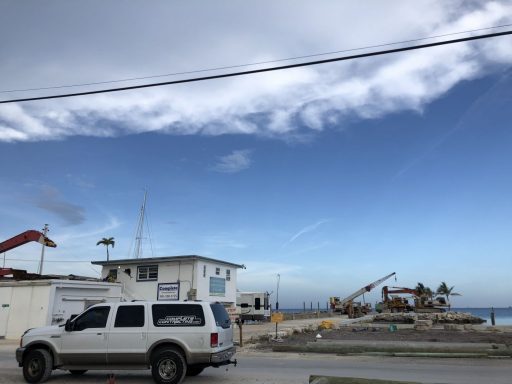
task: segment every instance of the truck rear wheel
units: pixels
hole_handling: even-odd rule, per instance
[[[50,376],[52,371],[53,365],[53,360],[52,356],[48,350],[42,349],[34,349],[36,350],[29,351],[26,356],[23,360],[23,375],[25,379],[28,383],[42,383],[46,381]]]
[[[155,382],[159,384],[177,384],[181,382],[185,376],[186,366],[185,358],[183,357],[182,353],[175,349],[171,348],[166,348],[156,353],[151,361],[152,371],[152,375]]]

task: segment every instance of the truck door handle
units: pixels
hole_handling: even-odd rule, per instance
[[[97,333],[97,335],[103,335],[103,333]]]

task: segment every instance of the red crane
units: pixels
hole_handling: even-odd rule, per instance
[[[51,240],[42,233],[38,231],[34,230],[28,230],[9,239],[5,241],[0,243],[0,253],[5,252],[32,241],[38,242],[48,247],[56,248],[56,243]]]
[[[51,240],[42,233],[38,231],[34,230],[28,230],[11,238],[0,243],[0,253],[3,253],[32,241],[34,241],[44,245],[45,246],[54,248],[57,246],[56,243]],[[27,272],[19,270],[14,270],[10,268],[0,268],[0,276],[6,276],[12,274],[16,272]]]

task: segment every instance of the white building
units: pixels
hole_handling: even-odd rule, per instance
[[[188,255],[186,256],[179,256],[100,261],[93,261],[92,264],[102,265],[102,278],[108,281],[115,281],[121,283],[123,287],[123,298],[128,301],[133,300],[197,300],[222,302],[227,306],[234,306],[236,302],[237,270],[245,267],[241,265],[196,255]]]
[[[78,314],[95,303],[121,301],[121,285],[98,281],[50,279],[26,280],[22,281],[10,280],[0,280],[0,338],[13,339],[19,338],[24,331],[30,328],[60,324],[64,322],[73,314]]]

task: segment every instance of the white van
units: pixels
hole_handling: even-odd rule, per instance
[[[43,382],[48,379],[53,369],[69,370],[72,375],[82,375],[88,370],[151,369],[154,380],[158,383],[176,384],[181,382],[185,375],[192,376],[199,374],[206,367],[217,367],[229,364],[237,364],[232,359],[235,353],[233,342],[233,332],[229,316],[221,303],[193,302],[140,302],[107,303],[94,305],[76,317],[67,321],[65,325],[30,329],[25,332],[16,351],[16,358],[27,382],[32,383]]]

